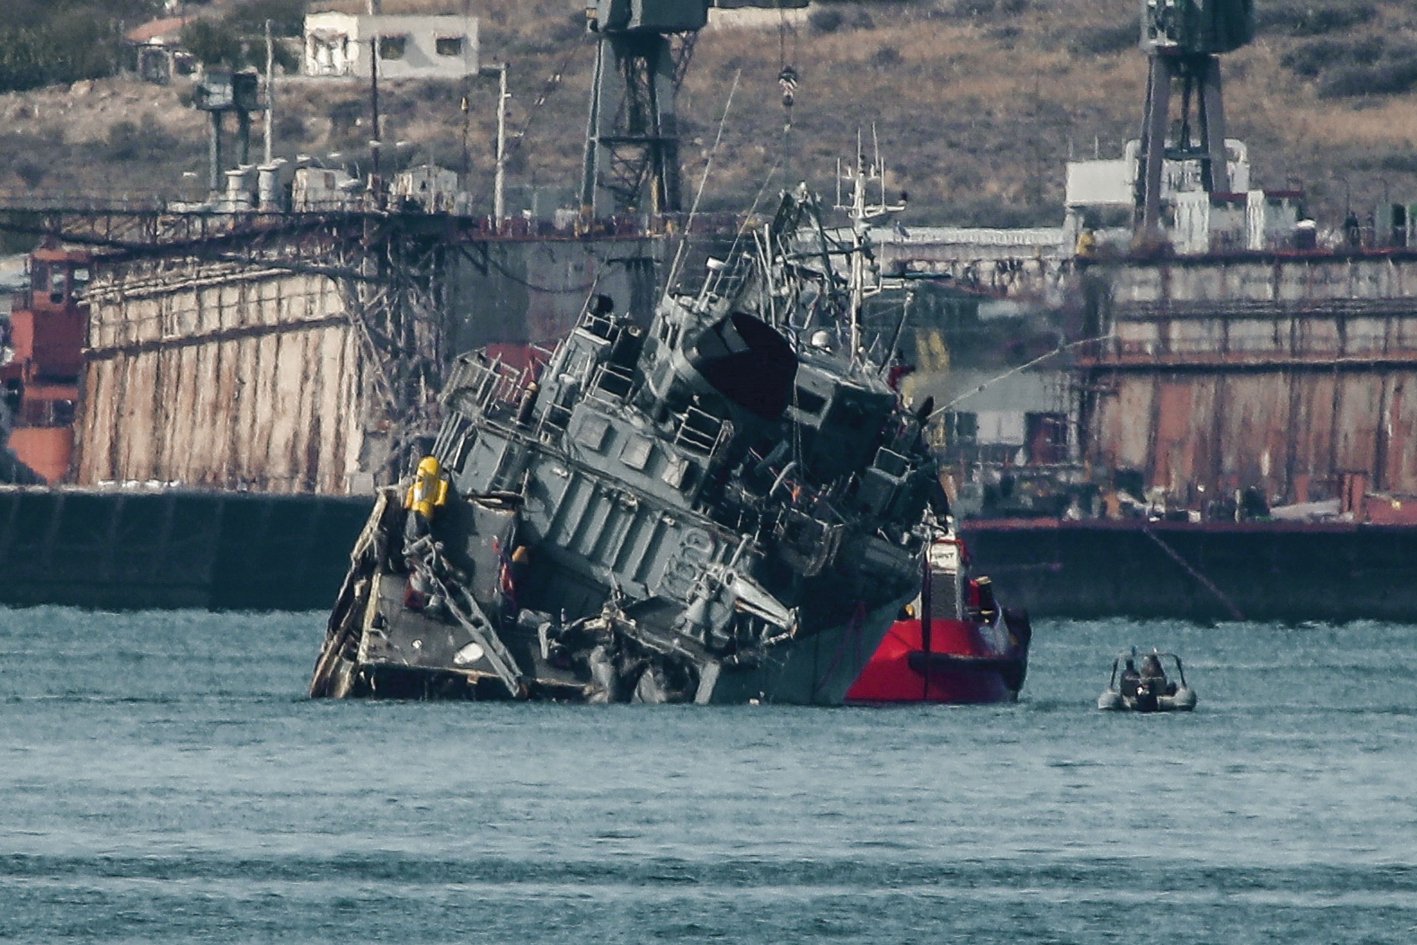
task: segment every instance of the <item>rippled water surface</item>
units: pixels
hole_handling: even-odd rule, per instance
[[[1417,666],[1417,628],[1377,624],[1330,627],[1040,622],[1024,700],[1012,707],[867,709],[624,707],[309,702],[302,696],[322,631],[322,615],[98,614],[40,608],[0,614],[0,942],[196,942],[762,942],[1081,943],[1151,941],[1206,943],[1409,943],[1417,941],[1417,691],[1404,667]],[[1194,715],[1129,716],[1094,709],[1114,652],[1132,643],[1178,650],[1201,700]]]

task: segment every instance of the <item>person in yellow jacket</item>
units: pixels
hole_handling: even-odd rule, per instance
[[[438,459],[432,456],[425,456],[419,463],[415,474],[405,496],[404,507],[409,512],[405,535],[410,541],[428,533],[438,510],[446,505],[450,489],[450,483]]]
[[[1097,253],[1097,240],[1094,231],[1088,227],[1084,227],[1080,232],[1075,245],[1075,255],[1080,258],[1087,259],[1093,258]]]

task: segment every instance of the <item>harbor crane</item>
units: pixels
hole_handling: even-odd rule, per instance
[[[1160,224],[1163,168],[1165,160],[1199,162],[1202,187],[1209,193],[1228,193],[1231,185],[1225,147],[1225,127],[1219,55],[1241,48],[1253,39],[1255,31],[1254,0],[1141,0],[1142,47],[1150,59],[1136,186],[1136,231],[1149,237],[1156,236]],[[1169,136],[1171,121],[1170,108],[1173,83],[1181,87],[1180,129],[1174,137]]]
[[[707,24],[710,7],[748,7],[781,10],[806,7],[808,0],[587,0],[587,26],[598,40],[586,135],[581,190],[582,213],[590,218],[613,212],[677,213],[683,210],[676,97],[699,31]]]

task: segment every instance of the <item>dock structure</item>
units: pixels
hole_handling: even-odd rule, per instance
[[[620,308],[647,318],[653,304],[662,238],[637,231],[561,232],[440,213],[352,209],[298,213],[171,213],[156,205],[37,207],[11,214],[12,226],[96,249],[92,280],[85,295],[90,311],[70,482],[91,487],[134,482],[276,493],[363,494],[395,479],[432,440],[444,368],[459,354],[480,346],[521,367],[533,347],[553,345],[571,325],[591,290],[611,296]]]
[[[1417,555],[1417,530],[1409,526],[1338,522],[1150,522],[1139,519],[1122,520],[992,519],[964,521],[961,532],[974,558],[1008,591],[1013,605],[1026,608],[1033,617],[1175,619],[1202,621],[1320,621],[1339,624],[1358,619],[1410,623],[1417,614],[1417,592],[1411,580],[1411,563]]]
[[[131,491],[0,487],[0,574],[0,606],[56,605],[111,610],[192,608],[218,610],[311,610],[330,606],[348,564],[347,551],[366,519],[373,499],[344,496],[280,495],[200,490]]]
[[[1097,468],[1139,470],[1147,485],[1194,509],[1238,489],[1255,488],[1273,505],[1337,499],[1354,476],[1376,493],[1417,494],[1417,415],[1410,392],[1417,390],[1417,250],[1397,249],[1140,257],[1087,267],[1083,276],[1094,283],[1084,336],[1108,336],[1086,348],[1076,364],[1083,396],[1080,423],[1086,454]]]

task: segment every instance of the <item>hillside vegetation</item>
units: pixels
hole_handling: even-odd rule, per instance
[[[700,36],[681,96],[686,188],[691,198],[713,153],[703,204],[708,209],[739,209],[793,177],[830,190],[836,161],[853,153],[857,129],[873,130],[901,188],[910,191],[915,222],[1010,225],[1056,223],[1061,217],[1063,162],[1071,156],[1116,156],[1140,124],[1147,61],[1137,49],[1137,0],[861,0],[815,4],[805,17],[764,17],[759,28],[712,28]],[[1302,185],[1319,216],[1341,215],[1346,204],[1365,209],[1386,196],[1417,202],[1417,6],[1405,0],[1257,0],[1261,34],[1253,45],[1223,58],[1229,133],[1250,143],[1255,181],[1272,188]],[[196,194],[205,180],[205,116],[186,106],[184,86],[158,87],[119,78],[83,79],[101,69],[54,79],[60,84],[0,96],[0,191]],[[483,60],[511,62],[510,128],[515,135],[510,183],[573,187],[580,159],[593,49],[584,32],[583,3],[572,0],[469,0],[480,22]],[[477,187],[487,190],[494,119],[492,87],[473,83],[387,83],[381,91],[385,141],[402,141],[398,160],[468,164]],[[367,90],[357,83],[296,79],[278,87],[277,152],[324,155],[327,161],[362,161],[369,136]],[[462,12],[464,0],[384,0],[384,12]],[[786,63],[801,75],[788,134],[777,76]],[[340,0],[314,6],[360,11],[365,0]],[[70,0],[49,5],[72,12],[84,4]],[[223,16],[231,19],[243,5],[229,0]]]

